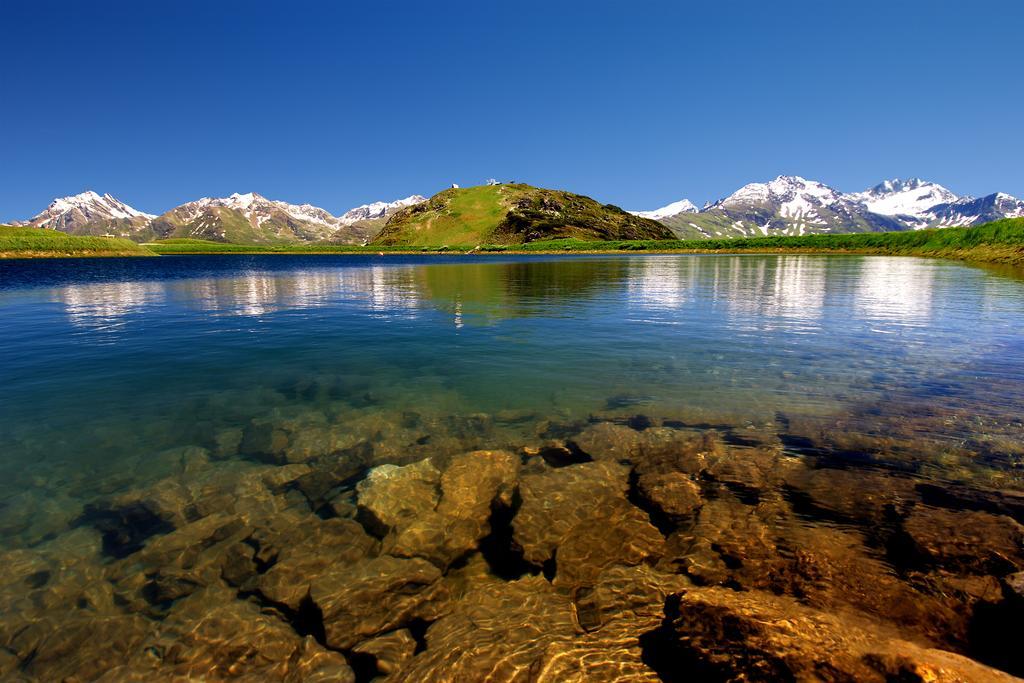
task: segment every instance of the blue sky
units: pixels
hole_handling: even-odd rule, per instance
[[[893,176],[922,176],[965,194],[1024,193],[1024,52],[1020,48],[1024,3],[1013,1],[706,2],[364,2],[67,2],[4,0],[0,7],[5,46],[0,58],[0,218],[25,218],[43,209],[53,197],[90,189],[110,193],[143,210],[158,212],[199,197],[254,191],[276,199],[317,204],[336,213],[363,202],[438,191],[449,183],[476,184],[490,177],[574,190],[630,209],[653,208],[685,196],[698,203],[724,196],[743,184],[785,174],[804,175],[852,192]]]

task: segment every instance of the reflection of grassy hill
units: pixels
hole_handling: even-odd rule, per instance
[[[668,239],[673,236],[670,230],[657,222],[632,215],[615,206],[601,204],[590,198],[563,191],[543,189],[521,184],[508,184],[444,190],[425,202],[405,209],[392,216],[372,244],[383,245],[440,245],[519,244],[542,239],[573,238],[588,240],[627,239]]]
[[[0,257],[14,258],[23,257],[108,256],[152,256],[153,252],[127,239],[81,236],[75,236],[52,230],[34,227],[22,227],[0,226]]]
[[[460,317],[467,325],[501,319],[531,316],[550,309],[537,305],[537,301],[551,302],[561,300],[570,303],[594,296],[605,295],[624,286],[627,273],[627,264],[620,260],[570,260],[560,263],[559,268],[551,268],[544,262],[483,263],[470,261],[465,263],[432,265],[416,271],[415,288],[434,307]]]

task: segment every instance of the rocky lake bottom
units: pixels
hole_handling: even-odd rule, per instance
[[[86,264],[43,277],[26,265],[0,272],[0,308],[6,312],[0,480],[0,679],[33,681],[275,680],[296,681],[714,681],[718,680],[997,681],[1024,675],[1019,635],[1024,618],[1024,308],[1024,281],[1003,274],[922,260],[768,256],[403,263],[372,268],[355,261],[252,260],[244,272],[200,258],[188,260],[192,279],[128,269],[97,277]]]

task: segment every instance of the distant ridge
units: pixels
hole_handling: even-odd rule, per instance
[[[1024,216],[1024,202],[1006,194],[996,193],[979,199],[958,196],[943,186],[916,178],[887,180],[865,191],[854,193],[843,193],[822,183],[797,176],[779,176],[770,182],[749,184],[696,212],[691,202],[683,200],[654,211],[635,213],[652,217],[668,226],[681,238],[749,237],[755,236],[853,233],[909,230],[933,227],[968,227],[999,219]],[[678,205],[682,209],[674,213],[665,210]]]
[[[979,198],[958,195],[939,184],[918,178],[889,179],[861,192],[845,193],[825,184],[797,176],[779,176],[768,182],[747,184],[731,194],[699,209],[690,199],[680,199],[658,209],[627,212],[636,219],[658,221],[679,238],[703,238],[852,233],[912,230],[933,227],[970,227],[998,219],[1024,217],[1024,201],[999,191]],[[357,206],[337,216],[317,206],[272,200],[253,192],[217,198],[206,197],[174,207],[158,216],[140,211],[111,195],[88,191],[55,199],[40,213],[27,221],[11,221],[11,225],[49,228],[72,235],[125,237],[137,242],[183,237],[242,244],[309,243],[365,244],[375,239],[390,218],[431,201],[419,194],[391,201],[377,201]],[[518,187],[514,183],[480,187]]]

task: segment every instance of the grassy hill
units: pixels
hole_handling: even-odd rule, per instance
[[[656,221],[637,217],[611,205],[603,205],[588,197],[563,191],[537,188],[522,183],[450,189],[440,192],[426,202],[401,210],[392,216],[371,244],[376,245],[429,246],[473,246],[481,244],[522,244],[543,239],[570,238],[587,240],[626,239],[669,239],[674,236],[669,229]]]
[[[58,231],[34,227],[17,227],[0,225],[0,257],[5,258],[108,256],[154,256],[152,251],[127,239],[69,235]]]

